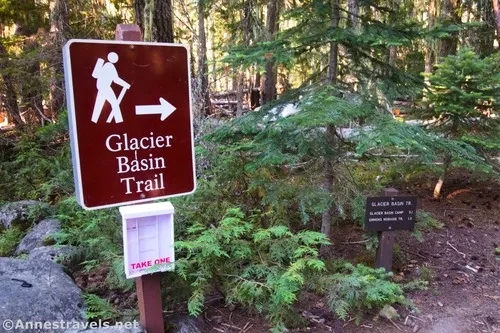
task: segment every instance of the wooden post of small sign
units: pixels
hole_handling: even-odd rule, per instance
[[[163,309],[161,296],[160,273],[154,273],[136,278],[136,287],[139,306],[140,318],[141,323],[148,333],[163,333],[164,331]],[[142,41],[142,35],[139,26],[134,24],[118,24],[115,33],[115,39],[123,41]]]
[[[388,272],[392,271],[393,255],[393,247],[395,240],[396,235],[396,231],[382,231],[378,233],[379,244],[377,249],[375,266],[378,268],[383,267]],[[399,192],[393,188],[387,188],[382,190],[382,196],[392,197],[397,196]]]

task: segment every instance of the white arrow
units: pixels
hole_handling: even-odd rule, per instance
[[[161,105],[139,105],[135,107],[136,113],[136,115],[141,115],[160,114],[161,118],[162,122],[164,120],[176,110],[176,107],[175,107],[164,99],[165,98],[159,98]]]

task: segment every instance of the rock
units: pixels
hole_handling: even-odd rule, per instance
[[[72,246],[68,245],[55,245],[51,246],[46,246],[38,247],[34,249],[29,252],[29,260],[46,260],[56,262],[58,258],[62,258],[70,255],[76,251],[77,247]]]
[[[64,331],[61,333],[141,333],[146,332],[138,321],[134,321],[132,322],[125,322],[120,325],[112,325],[105,327],[106,323],[102,323],[101,328],[92,328],[92,325],[98,325],[98,322],[90,323],[86,323],[90,329],[73,329]]]
[[[173,325],[175,327],[167,332],[171,333],[202,333],[204,330],[204,321],[200,318],[188,316],[176,316],[168,319]]]
[[[130,294],[129,299],[128,301],[132,303],[137,301],[137,294],[138,293],[134,292]]]
[[[0,258],[0,322],[8,319],[23,322],[42,322],[69,321],[84,322],[84,303],[81,290],[77,287],[69,276],[64,273],[62,266],[46,260],[35,261],[9,258]],[[15,331],[21,333],[33,332],[33,330],[19,329]],[[35,331],[38,332],[55,332],[52,329]],[[21,280],[16,281],[11,279]]]
[[[455,276],[452,282],[453,285],[458,285],[466,283],[467,281],[464,277],[460,276],[456,276],[456,278]]]
[[[420,329],[421,328],[417,325],[416,324],[413,328],[412,332],[415,333],[417,333]]]
[[[418,261],[416,260],[410,260],[410,264],[418,264]]]
[[[22,253],[28,253],[32,250],[38,247],[45,245],[44,242],[51,235],[59,231],[60,231],[61,222],[56,219],[45,219],[36,224],[33,228],[22,240],[18,246],[15,252],[16,255],[20,255]]]
[[[392,276],[394,277],[392,278],[395,283],[400,283],[404,281],[404,277],[400,275],[394,275],[396,276]]]
[[[37,201],[31,200],[24,200],[26,201],[21,201],[9,203],[3,206],[0,210],[0,229],[4,229],[9,228],[13,226],[19,226],[26,229],[29,225],[28,217],[30,208],[39,204]]]
[[[313,306],[316,308],[320,309],[324,308],[324,303],[322,302],[318,302]]]
[[[396,309],[389,305],[385,305],[381,310],[380,309],[379,316],[390,320],[394,320],[398,318],[399,316],[399,315]]]

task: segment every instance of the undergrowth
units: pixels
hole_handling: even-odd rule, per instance
[[[1,134],[0,147],[2,151],[0,155],[0,201],[8,201],[32,199],[40,199],[47,202],[56,202],[60,199],[72,195],[74,191],[71,155],[67,131],[67,120],[66,113],[62,113],[57,123],[37,128],[25,127],[22,131],[17,131],[7,134]]]
[[[13,254],[17,246],[21,240],[25,233],[20,229],[16,227],[12,227],[0,232],[0,257],[7,257]]]
[[[189,300],[188,307],[190,315],[198,315],[202,312],[206,295],[212,293],[219,293],[229,303],[240,303],[265,314],[272,325],[275,332],[282,332],[285,328],[287,318],[292,314],[292,307],[309,273],[313,271],[320,272],[325,271],[325,265],[318,257],[318,246],[329,243],[322,233],[310,231],[292,232],[285,226],[279,225],[268,228],[259,228],[255,220],[257,215],[247,216],[239,209],[233,208],[228,210],[224,218],[215,225],[207,226],[196,224],[188,229],[190,236],[188,240],[177,242],[175,247],[186,255],[177,261],[177,272],[191,283],[192,295]]]
[[[106,300],[94,294],[84,294],[83,297],[85,304],[85,315],[86,319],[91,321],[100,319],[115,320],[119,318],[119,314],[111,304]]]
[[[108,277],[108,282],[112,288],[125,289],[127,290],[133,288],[133,280],[126,279],[123,268],[123,257],[121,225],[121,220],[117,209],[83,210],[76,201],[73,196],[60,202],[57,206],[57,213],[56,217],[62,221],[62,230],[55,235],[58,244],[67,244],[77,246],[85,253],[84,260],[76,269],[90,270],[95,269],[104,265],[110,268],[110,273]]]
[[[397,303],[411,307],[411,302],[404,297],[403,287],[391,281],[391,273],[386,273],[384,268],[375,269],[361,264],[355,266],[350,263],[341,261],[333,265],[330,270],[330,274],[325,274],[319,277],[314,288],[322,294],[326,294],[330,308],[340,319],[345,320],[350,315],[354,315],[358,324],[361,319],[365,310],[374,309],[380,309],[387,305],[391,305]]]
[[[294,307],[305,285],[315,285],[316,290],[326,295],[331,309],[340,319],[352,314],[358,316],[366,309],[397,303],[409,305],[403,294],[404,287],[393,283],[385,272],[364,266],[345,263],[331,268],[318,258],[318,246],[329,244],[326,237],[318,232],[322,213],[333,203],[337,213],[331,222],[340,225],[363,223],[365,196],[377,193],[394,179],[405,177],[391,168],[394,162],[389,160],[375,160],[373,156],[364,156],[351,145],[339,147],[340,161],[334,165],[335,175],[333,191],[329,193],[321,187],[324,155],[334,155],[323,141],[322,124],[304,116],[276,121],[264,122],[265,130],[260,127],[256,112],[246,119],[239,119],[198,141],[197,152],[198,189],[193,195],[172,200],[176,208],[175,236],[177,253],[176,272],[162,275],[169,286],[183,278],[182,291],[173,290],[170,299],[179,302],[185,301],[189,293],[188,310],[193,316],[202,313],[206,297],[219,294],[228,304],[237,303],[265,315],[275,332],[281,332],[297,318]],[[78,246],[78,255],[64,261],[70,272],[108,268],[107,287],[125,291],[134,287],[133,281],[124,277],[121,220],[117,209],[83,210],[73,196],[72,172],[66,128],[59,123],[20,135],[0,155],[0,175],[5,180],[0,186],[0,201],[34,198],[51,204],[37,206],[30,216],[34,221],[46,215],[62,220],[62,229],[55,237],[57,243]],[[86,294],[87,315],[90,320],[112,317],[113,309],[106,300]],[[0,255],[13,252],[23,233],[11,228],[0,235]],[[431,215],[418,211],[416,237],[422,237],[418,230],[441,225]],[[376,237],[368,236],[370,245],[376,246]],[[6,183],[17,183],[17,188],[5,187]],[[364,147],[372,152],[382,147]],[[416,283],[407,288],[419,288],[421,284]],[[347,103],[342,110],[353,106]]]

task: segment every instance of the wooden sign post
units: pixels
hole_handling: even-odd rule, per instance
[[[399,192],[393,188],[383,189],[381,197],[371,197],[367,198],[365,221],[365,231],[378,231],[379,245],[377,250],[375,267],[384,267],[387,272],[392,271],[393,253],[393,247],[395,240],[397,230],[411,230],[414,228],[416,213],[416,207],[417,201],[416,197],[404,196],[398,196]]]
[[[376,260],[375,264],[377,268],[382,267],[388,272],[392,271],[393,255],[393,248],[396,236],[396,231],[382,231],[378,233],[378,238],[379,242],[376,255]],[[384,189],[382,194],[384,197],[397,196],[399,192],[393,188]]]
[[[138,300],[141,325],[145,328],[148,333],[163,333],[164,329],[163,308],[161,294],[161,277],[160,273],[151,274],[142,276],[136,278],[136,289]],[[141,41],[142,37],[139,26],[130,24],[126,25],[121,24],[117,25],[115,38],[116,40]]]

